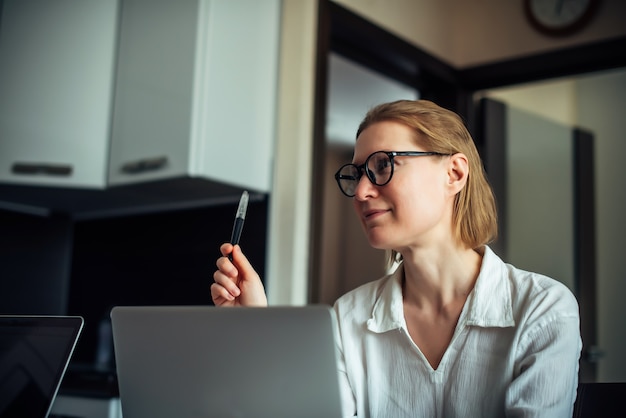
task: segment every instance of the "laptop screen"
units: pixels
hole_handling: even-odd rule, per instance
[[[8,316],[0,316],[0,418],[25,417],[43,418],[48,415],[82,328],[84,320],[80,317]]]

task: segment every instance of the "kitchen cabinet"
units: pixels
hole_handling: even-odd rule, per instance
[[[3,0],[0,6],[0,183],[104,189],[118,185],[187,176],[204,178],[262,192],[270,191],[275,122],[280,15],[280,1],[219,0]]]
[[[1,3],[2,11],[0,26],[0,132],[0,180],[19,183],[62,184],[66,185],[104,187],[105,180],[110,124],[110,110],[113,93],[118,5],[116,1],[56,1],[6,0]]]

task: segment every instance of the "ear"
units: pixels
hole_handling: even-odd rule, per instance
[[[451,195],[455,195],[462,190],[466,183],[469,175],[469,164],[466,155],[462,153],[457,153],[450,156],[448,167],[448,185]]]

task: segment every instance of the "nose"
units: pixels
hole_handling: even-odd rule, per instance
[[[364,173],[359,180],[355,190],[355,194],[354,198],[357,200],[362,201],[368,200],[367,199],[375,196],[378,192],[377,186],[372,183],[369,179],[365,173]]]

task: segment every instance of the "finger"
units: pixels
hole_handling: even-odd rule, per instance
[[[244,279],[252,277],[256,275],[256,272],[251,264],[247,258],[243,253],[239,245],[235,245],[232,250],[231,254],[232,258],[232,262],[235,266],[239,272],[239,276]]]
[[[221,306],[229,303],[234,301],[235,297],[230,294],[226,289],[217,283],[213,283],[210,288],[211,292],[211,296],[213,301],[216,306]]]
[[[217,258],[216,265],[219,271],[220,271],[225,275],[232,278],[235,282],[238,280],[239,272],[236,266],[232,262],[228,256]]]
[[[233,247],[231,243],[225,243],[220,246],[220,251],[223,256],[227,256],[231,254],[233,250]]]
[[[234,297],[240,296],[241,291],[237,285],[236,280],[237,282],[237,276],[234,277],[224,274],[220,269],[213,274],[214,281],[217,285],[224,289],[224,291]]]

